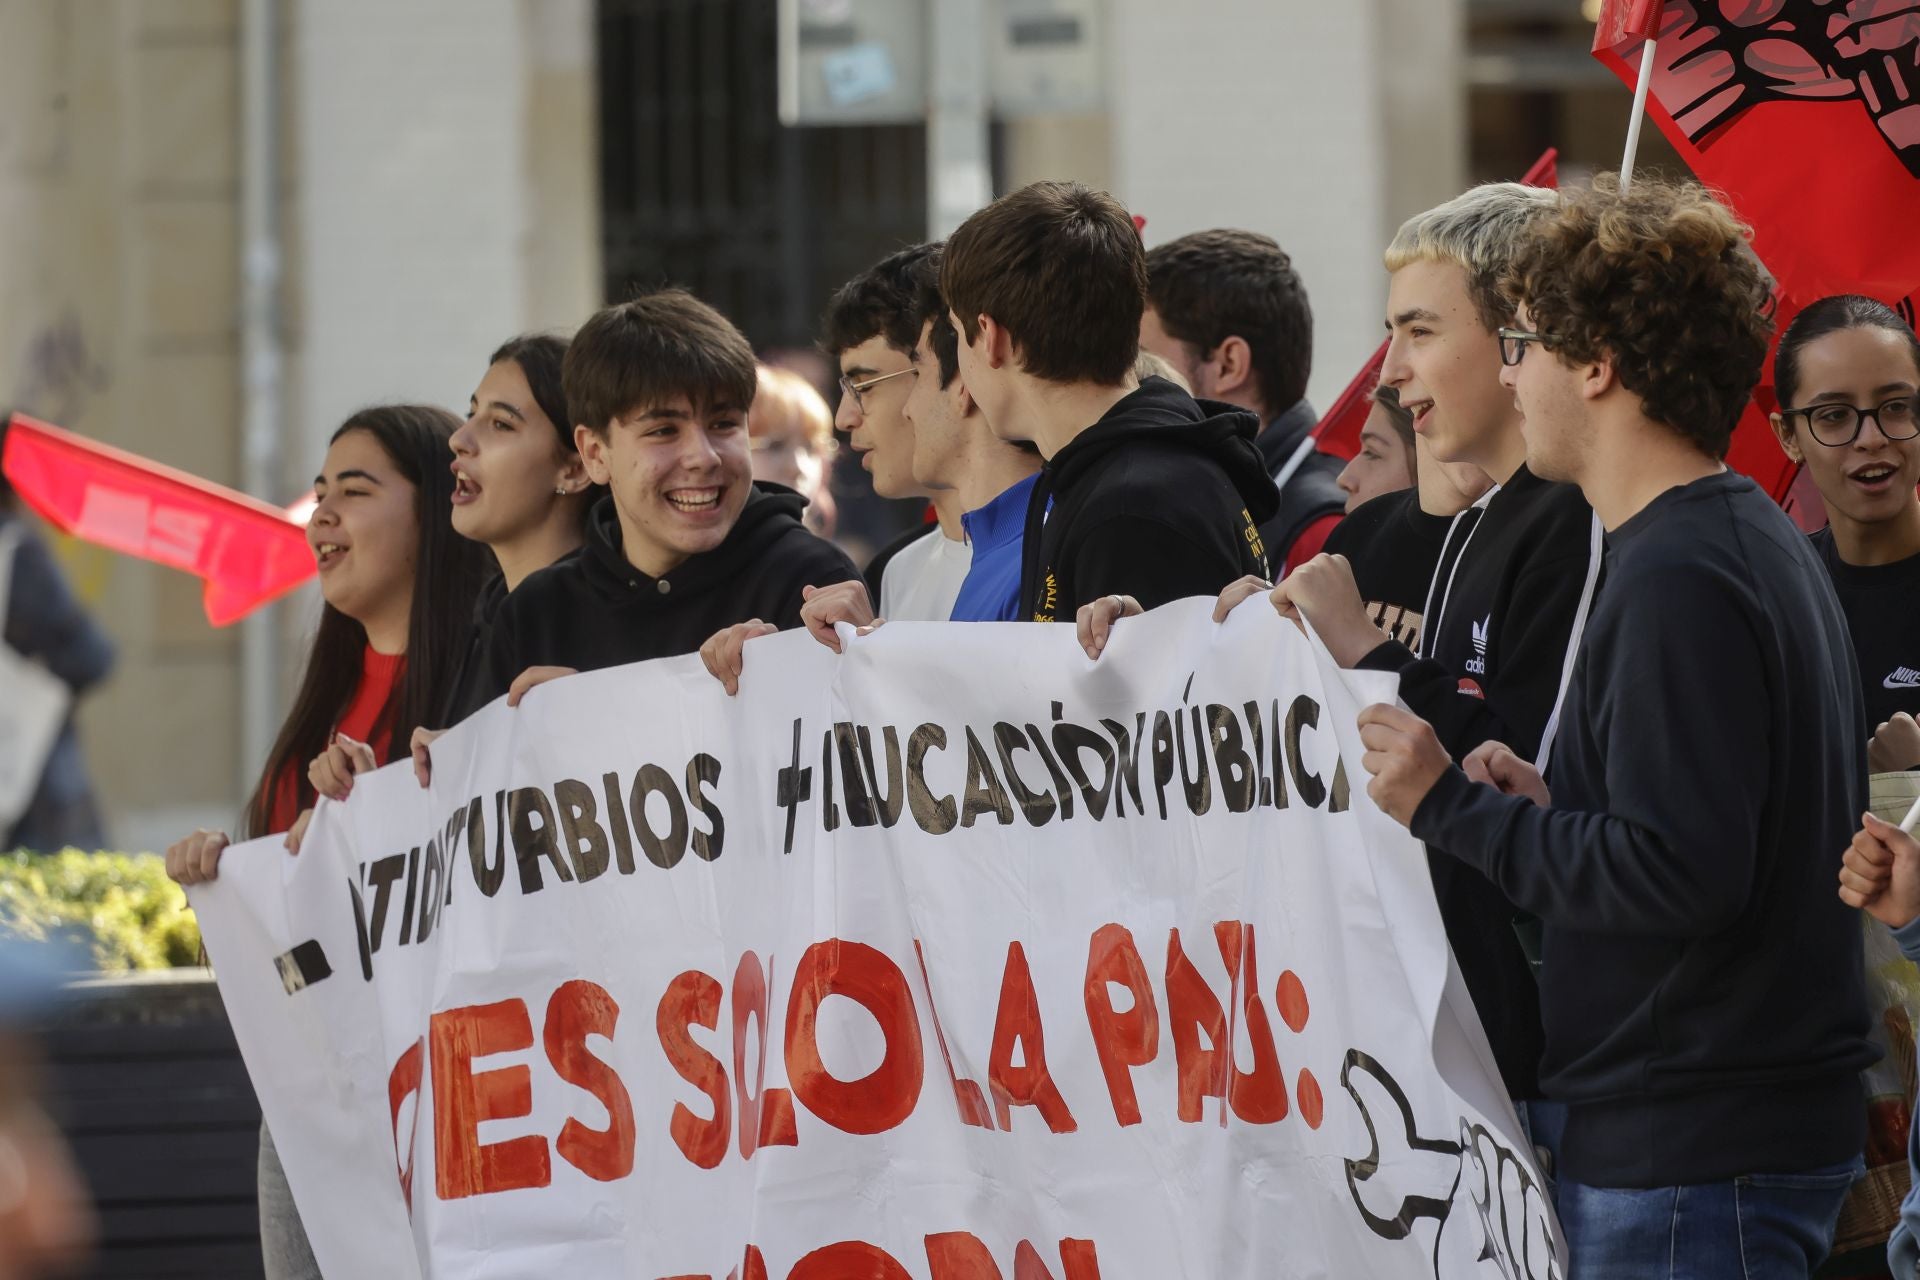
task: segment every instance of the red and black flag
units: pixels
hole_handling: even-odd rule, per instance
[[[1754,231],[1754,248],[1777,283],[1777,330],[1804,304],[1835,293],[1862,293],[1895,305],[1912,324],[1920,285],[1920,85],[1920,7],[1911,0],[1606,0],[1599,20],[1592,52],[1630,86],[1637,85],[1647,40],[1654,39],[1647,113],[1700,180],[1717,191]],[[1729,461],[1785,502],[1795,473],[1772,440],[1764,416],[1775,404],[1767,382],[1736,433]]]
[[[1648,112],[1699,179],[1719,191],[1755,231],[1755,248],[1789,298],[1811,301],[1834,293],[1861,292],[1897,305],[1920,289],[1920,75],[1920,5],[1906,0],[1607,0],[1599,20],[1593,52],[1630,86],[1636,84],[1646,34],[1657,33]]]

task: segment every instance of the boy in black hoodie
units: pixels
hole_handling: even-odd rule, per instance
[[[1766,287],[1741,225],[1701,187],[1639,179],[1626,196],[1605,176],[1592,189],[1566,193],[1515,254],[1504,284],[1520,307],[1503,336],[1504,379],[1525,415],[1529,463],[1540,475],[1578,484],[1607,530],[1609,562],[1567,697],[1550,789],[1517,752],[1490,742],[1455,768],[1431,726],[1399,707],[1371,706],[1360,718],[1373,799],[1417,836],[1488,878],[1543,922],[1544,1089],[1569,1108],[1558,1156],[1558,1209],[1578,1275],[1805,1276],[1820,1264],[1862,1153],[1866,1112],[1857,1072],[1869,1062],[1859,919],[1832,894],[1841,854],[1866,803],[1864,715],[1845,620],[1811,545],[1764,493],[1721,461],[1767,352]]]
[[[503,603],[485,654],[485,676],[463,715],[510,690],[515,700],[534,684],[564,674],[696,651],[715,631],[755,617],[784,629],[798,626],[803,586],[853,580],[857,572],[842,552],[802,527],[805,500],[788,488],[752,481],[746,417],[758,384],[753,354],[745,339],[726,318],[682,290],[665,290],[599,312],[582,327],[567,351],[562,378],[578,447],[591,479],[611,490],[590,512],[586,544],[578,555],[528,577]]]
[[[958,336],[960,375],[993,430],[1005,438],[1032,441],[1046,460],[1028,506],[1022,563],[1021,614],[1040,622],[1073,617],[1080,606],[1108,594],[1133,595],[1147,609],[1186,596],[1215,593],[1241,575],[1267,572],[1258,526],[1278,509],[1278,494],[1254,443],[1260,424],[1253,414],[1221,404],[1201,403],[1163,378],[1138,382],[1133,373],[1147,289],[1146,257],[1131,216],[1110,196],[1072,183],[1042,182],[1004,197],[971,216],[947,241],[939,283]]]

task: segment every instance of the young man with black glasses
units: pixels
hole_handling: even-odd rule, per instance
[[[825,348],[838,364],[842,394],[835,425],[850,434],[850,444],[871,476],[875,493],[886,498],[923,498],[931,502],[936,522],[909,530],[877,554],[867,568],[866,582],[878,616],[899,621],[947,621],[973,558],[962,526],[963,506],[955,490],[932,490],[916,480],[913,469],[914,431],[903,412],[917,375],[912,356],[922,334],[921,296],[937,286],[940,244],[926,243],[898,251],[843,285],[830,301],[825,321]]]

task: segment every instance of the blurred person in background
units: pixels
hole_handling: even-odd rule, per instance
[[[1169,361],[1143,347],[1136,360],[1134,371],[1136,379],[1144,381],[1148,377],[1162,377],[1192,395],[1193,391],[1184,374]]]
[[[41,664],[69,688],[75,699],[107,678],[116,656],[110,639],[81,605],[4,475],[0,477],[0,616],[4,616],[4,643],[20,655]],[[40,779],[24,812],[6,829],[0,829],[0,851],[19,848],[49,852],[72,846],[95,851],[106,844],[104,829],[70,706],[66,718],[41,769]],[[0,409],[0,445],[10,413]]]
[[[1217,229],[1194,232],[1148,252],[1149,301],[1140,326],[1140,345],[1178,368],[1195,398],[1220,401],[1254,412],[1262,424],[1256,444],[1281,494],[1279,511],[1260,525],[1262,540],[1276,577],[1316,555],[1347,507],[1336,481],[1343,463],[1311,443],[1317,416],[1305,397],[1312,357],[1313,318],[1306,290],[1288,255],[1270,237],[1244,230]]]
[[[837,446],[833,434],[833,413],[822,396],[804,376],[792,370],[762,364],[757,367],[759,389],[747,420],[754,478],[791,488],[808,500],[802,523],[817,536],[833,538],[838,513],[828,483],[829,464]]]
[[[1376,386],[1372,394],[1372,404],[1360,435],[1360,449],[1337,476],[1338,486],[1347,494],[1346,511],[1350,516],[1360,505],[1385,494],[1406,490],[1416,484],[1418,462],[1411,414],[1400,407],[1398,394],[1392,387]],[[1331,535],[1326,546],[1331,549]]]
[[[43,1108],[43,1055],[31,1028],[59,1004],[64,971],[87,965],[83,956],[70,965],[61,947],[0,936],[0,1280],[19,1280],[76,1274],[91,1252],[98,1228],[90,1197],[65,1140]]]
[[[448,516],[455,480],[447,458],[461,420],[438,408],[402,405],[356,412],[333,436],[314,488],[317,502],[306,534],[319,566],[323,609],[299,691],[241,818],[245,839],[291,830],[316,801],[308,764],[342,741],[381,764],[405,752],[415,728],[430,722],[444,704],[466,637],[470,607],[482,585],[485,554],[480,544],[457,535]],[[262,1252],[267,1280],[312,1280],[320,1275],[269,1131],[262,1127],[258,1182]],[[168,874],[183,885],[214,879],[229,838],[224,832],[201,830],[167,849]]]

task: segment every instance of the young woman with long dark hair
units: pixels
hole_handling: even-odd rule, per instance
[[[314,491],[318,502],[306,534],[318,562],[324,606],[299,692],[248,800],[240,828],[247,839],[289,829],[315,801],[308,764],[339,735],[364,743],[376,761],[405,750],[415,727],[430,722],[446,699],[454,668],[466,642],[468,606],[482,584],[483,548],[455,533],[447,517],[455,480],[447,465],[449,442],[461,422],[446,411],[425,406],[384,406],[355,413],[333,436]],[[270,1137],[263,1126],[259,1181],[262,1246],[268,1280],[319,1276]],[[183,885],[213,879],[229,839],[224,832],[201,830],[168,848],[168,873]]]
[[[562,384],[562,368],[569,341],[553,335],[531,334],[512,338],[497,349],[470,399],[467,419],[451,437],[451,527],[463,537],[485,545],[499,567],[479,593],[446,699],[416,733],[423,764],[426,745],[479,701],[473,687],[493,618],[503,601],[528,576],[570,556],[583,544],[586,513],[606,489],[590,481],[577,451]],[[354,776],[375,766],[374,757],[350,737],[330,745],[312,764],[308,775],[317,793],[340,801],[350,793]]]

